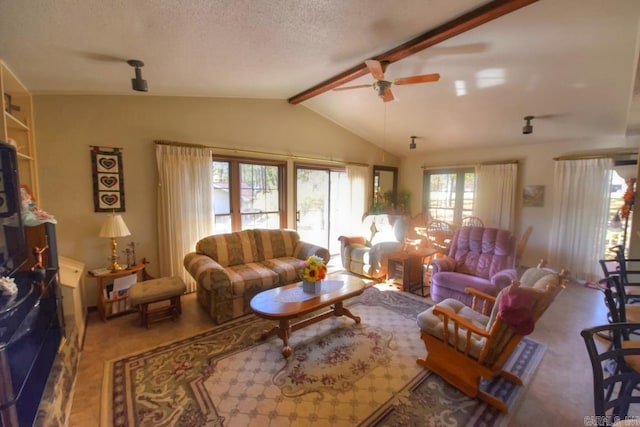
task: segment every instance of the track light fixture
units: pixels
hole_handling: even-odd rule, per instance
[[[411,136],[411,142],[409,146],[410,149],[416,149],[417,146],[416,145],[415,139],[418,137],[414,136]]]
[[[536,117],[532,116],[525,116],[524,119],[526,122],[525,126],[523,126],[522,134],[530,134],[533,132],[533,128],[530,122]]]
[[[140,60],[128,60],[127,62],[130,66],[135,67],[135,78],[131,79],[132,87],[133,90],[144,92],[148,92],[148,88],[147,81],[142,78],[141,72],[140,68],[144,66],[144,62]]]

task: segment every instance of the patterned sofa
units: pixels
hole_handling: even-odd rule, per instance
[[[329,262],[330,255],[327,249],[301,241],[297,232],[293,230],[254,229],[231,233],[208,236],[197,242],[195,252],[188,253],[184,259],[184,266],[197,283],[197,300],[207,311],[216,324],[230,320],[251,312],[250,301],[254,295],[262,291],[297,281],[301,261],[314,254]]]
[[[376,279],[386,275],[386,267],[383,263],[386,254],[402,251],[408,224],[407,218],[401,215],[377,214],[369,214],[362,220],[361,235],[347,236],[340,236],[341,248],[341,256],[343,267],[350,272]]]

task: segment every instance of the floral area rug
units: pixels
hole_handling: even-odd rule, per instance
[[[483,425],[487,426],[506,425],[508,418],[485,404],[467,397],[414,362],[426,352],[415,321],[418,313],[429,307],[425,300],[410,294],[396,291],[381,291],[373,287],[346,303],[355,315],[362,316],[360,325],[345,317],[327,319],[293,332],[289,340],[294,352],[286,361],[281,354],[282,341],[274,337],[264,341],[259,340],[261,333],[272,326],[272,322],[247,316],[193,337],[109,362],[105,369],[101,426],[313,426]],[[544,352],[544,346],[530,339],[523,339],[507,367],[528,383]],[[524,389],[499,380],[485,386],[493,393],[503,397],[513,412]]]
[[[391,357],[390,347],[393,334],[383,329],[375,328],[343,328],[330,331],[308,343],[302,344],[297,347],[293,360],[273,377],[273,383],[280,388],[283,395],[287,397],[299,396],[313,392],[335,394],[349,390],[359,379],[373,371],[377,367],[389,364]]]

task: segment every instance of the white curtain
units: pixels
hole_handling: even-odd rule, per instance
[[[369,169],[366,167],[349,165],[346,169],[349,181],[350,197],[350,204],[349,215],[346,220],[347,230],[355,231],[360,232],[362,221],[362,215],[367,211],[366,201],[368,174]]]
[[[554,178],[553,215],[548,249],[549,263],[557,268],[567,268],[575,279],[595,282],[602,276],[598,262],[604,253],[611,177],[613,163],[611,159],[585,159],[577,160],[556,161],[554,168]]]
[[[214,233],[214,221],[212,179],[212,152],[205,148],[156,144],[156,154],[159,184],[157,201],[158,221],[159,269],[161,276],[179,276],[186,282],[188,292],[194,292],[196,288],[195,281],[183,267],[183,258],[189,252],[194,251],[196,242],[206,236]]]
[[[476,196],[474,202],[474,215],[481,219],[486,227],[494,227],[513,231],[515,212],[516,190],[518,165],[515,163],[503,164],[481,165],[476,168]]]

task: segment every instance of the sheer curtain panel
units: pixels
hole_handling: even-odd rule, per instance
[[[556,266],[567,268],[575,279],[596,282],[602,276],[598,261],[604,252],[611,178],[613,163],[611,159],[557,160],[554,167],[553,213],[548,252],[550,261]]]
[[[515,212],[516,190],[518,163],[509,163],[507,164],[501,164],[481,165],[476,168],[476,196],[474,202],[474,215],[480,218],[486,227],[494,227],[513,231]]]
[[[212,154],[209,149],[196,147],[156,144],[156,155],[159,181],[157,210],[158,216],[159,269],[161,276],[180,276],[187,285],[187,293],[196,291],[195,282],[182,266],[185,254],[194,250],[196,241],[214,233],[214,221],[212,179]]]
[[[351,206],[350,207],[350,214],[346,220],[345,224],[340,224],[340,230],[346,225],[346,234],[352,234],[354,230],[359,232],[362,222],[362,215],[367,211],[366,202],[366,191],[368,179],[368,167],[348,165],[346,169],[349,181]],[[347,232],[351,229],[351,233]]]

